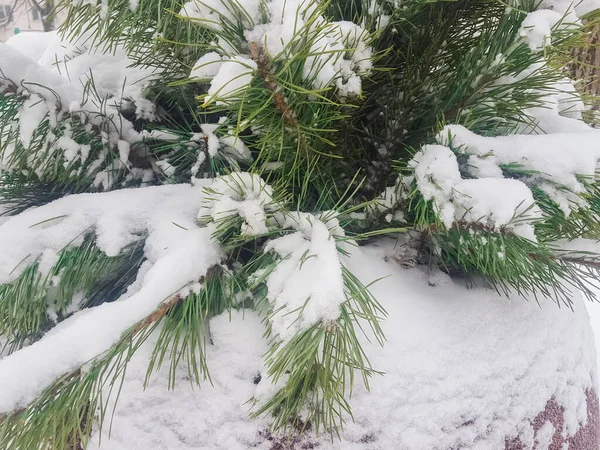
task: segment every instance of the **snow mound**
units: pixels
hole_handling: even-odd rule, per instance
[[[597,387],[596,358],[588,316],[581,297],[574,295],[575,311],[561,310],[550,300],[537,303],[519,297],[508,299],[484,288],[468,289],[441,273],[429,274],[420,269],[404,270],[394,261],[397,243],[384,241],[353,252],[347,264],[366,284],[384,275],[390,275],[372,286],[372,292],[388,311],[389,317],[382,325],[387,338],[385,347],[364,342],[373,367],[386,373],[371,380],[371,392],[357,386],[351,401],[355,421],[347,424],[339,441],[330,442],[327,438],[306,437],[307,444],[325,450],[446,449],[450,448],[503,449],[507,438],[519,436],[526,449],[550,434],[549,426],[534,433],[532,423],[552,397],[564,410],[564,436],[572,436],[586,421],[586,390]],[[215,317],[210,324],[214,342],[206,352],[213,383],[196,392],[182,374],[174,392],[168,390],[165,374],[159,375],[144,393],[142,388],[151,342],[141,349],[128,372],[113,424],[111,438],[103,431],[101,449],[214,450],[271,449],[274,444],[264,437],[267,422],[248,419],[246,401],[263,388],[266,377],[261,377],[264,328],[253,313],[245,310]],[[96,448],[99,436],[96,432],[91,448]]]

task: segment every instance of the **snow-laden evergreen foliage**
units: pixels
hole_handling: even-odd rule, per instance
[[[0,43],[0,200],[6,220],[0,228],[0,338],[5,345],[0,366],[0,447],[9,449],[80,448],[93,426],[109,419],[128,360],[151,332],[159,335],[147,373],[169,364],[171,386],[182,365],[194,384],[210,380],[208,319],[231,309],[253,308],[263,317],[268,345],[263,374],[269,387],[250,401],[253,415],[267,415],[275,429],[312,427],[334,433],[352,415],[348,399],[357,376],[366,384],[377,372],[360,345],[363,336],[385,343],[379,324],[386,312],[343,263],[355,245],[384,234],[397,236],[403,265],[425,264],[501,291],[547,296],[570,308],[570,290],[579,288],[591,298],[590,286],[600,273],[598,256],[579,251],[578,240],[600,236],[600,193],[596,169],[600,158],[600,135],[581,118],[592,118],[569,78],[570,55],[595,24],[595,0],[572,4],[568,1],[426,0],[192,0],[184,4],[146,0],[62,1],[68,17],[60,35],[50,34],[44,47]]]

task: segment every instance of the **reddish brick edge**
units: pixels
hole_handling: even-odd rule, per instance
[[[586,390],[587,416],[587,422],[572,436],[565,439],[562,435],[564,423],[564,408],[556,402],[554,397],[548,401],[544,410],[538,414],[532,423],[533,432],[536,437],[537,433],[546,422],[550,422],[554,426],[555,430],[552,440],[547,450],[562,450],[564,443],[568,444],[568,450],[596,450],[600,448],[600,412],[598,399],[595,390]],[[505,450],[525,450],[526,446],[520,441],[519,436],[505,440]]]

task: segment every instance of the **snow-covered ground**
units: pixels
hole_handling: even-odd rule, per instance
[[[536,302],[518,298],[508,299],[483,288],[466,289],[463,282],[452,280],[440,272],[433,276],[423,269],[403,269],[394,259],[395,247],[390,241],[355,250],[348,266],[366,283],[387,273],[389,277],[375,284],[371,290],[388,311],[389,317],[382,325],[387,338],[386,347],[365,343],[367,353],[374,367],[387,373],[372,379],[370,393],[358,384],[351,399],[355,422],[349,421],[339,440],[305,438],[294,449],[347,450],[433,449],[442,448],[503,449],[506,437],[519,436],[530,447],[547,449],[555,429],[549,421],[535,437],[532,422],[553,395],[564,408],[564,431],[571,436],[586,419],[585,389],[596,383],[594,341],[582,299],[576,296],[574,313],[549,301]],[[267,419],[253,420],[248,418],[248,399],[264,391],[265,376],[256,386],[257,375],[264,370],[261,355],[266,349],[262,334],[265,329],[254,312],[246,311],[221,315],[210,321],[214,344],[206,350],[214,386],[207,383],[199,390],[191,388],[182,369],[175,391],[168,391],[166,374],[158,375],[144,393],[142,387],[150,345],[143,346],[128,372],[109,440],[107,426],[102,434],[101,450],[213,450],[276,449],[266,432]],[[591,305],[590,309],[600,330],[600,305]]]
[[[586,302],[586,304],[594,334],[595,338],[595,345],[597,353],[599,357],[598,359],[600,362],[600,293],[598,293],[598,302]],[[599,372],[600,374],[600,367]]]

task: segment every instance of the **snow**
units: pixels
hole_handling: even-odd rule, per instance
[[[218,137],[214,133],[216,127],[215,125],[203,124],[201,128],[206,138],[207,148],[209,155],[213,157],[217,155],[220,146],[220,142]]]
[[[281,259],[266,279],[270,313],[266,319],[242,308],[211,318],[207,357],[213,380],[198,391],[191,389],[182,369],[176,392],[168,391],[164,370],[141,392],[154,335],[135,356],[125,380],[110,439],[106,429],[96,431],[94,442],[102,435],[101,449],[223,449],[272,448],[262,432],[268,427],[268,418],[248,419],[249,400],[263,401],[277,389],[266,376],[264,355],[267,350],[266,327],[282,342],[315,324],[335,321],[346,298],[341,265],[347,265],[365,284],[390,274],[371,288],[390,316],[382,325],[388,341],[383,348],[361,337],[373,367],[386,373],[373,379],[370,392],[356,384],[351,401],[355,418],[342,432],[340,441],[319,440],[319,449],[391,449],[504,448],[506,437],[519,436],[527,448],[547,448],[555,429],[549,422],[535,433],[531,423],[552,397],[564,408],[565,435],[573,435],[586,419],[585,389],[597,388],[596,356],[588,317],[580,295],[574,294],[575,312],[557,309],[553,300],[500,297],[492,289],[467,288],[460,282],[427,268],[401,269],[402,258],[411,252],[391,240],[379,240],[342,258],[336,238],[344,235],[336,220],[303,213],[283,214],[269,186],[258,176],[242,173],[207,181],[194,179],[192,184],[70,196],[0,223],[0,283],[12,282],[26,266],[39,261],[40,273],[49,273],[62,249],[80,242],[86,233],[95,232],[99,249],[112,256],[143,234],[147,236],[144,252],[147,259],[134,282],[118,301],[76,313],[30,346],[0,360],[0,414],[25,406],[57,378],[107,351],[125,331],[183,289],[196,285],[210,267],[224,257],[214,238],[215,222],[240,217],[242,236],[262,236],[277,228],[290,233],[268,241],[262,250]],[[456,124],[445,127],[436,144],[423,146],[410,163],[415,176],[385,190],[376,208],[390,220],[403,220],[403,211],[391,211],[413,182],[426,200],[432,200],[447,228],[459,220],[508,230],[535,241],[533,223],[542,216],[529,188],[540,187],[568,213],[586,189],[580,177],[595,177],[600,155],[599,134],[580,121],[583,103],[575,98],[572,82],[563,80],[544,98],[545,106],[528,110],[537,122],[537,129],[518,131],[555,133],[483,138]],[[211,82],[205,104],[239,100],[253,81],[259,66],[249,55],[238,52],[257,42],[270,58],[288,62],[298,47],[295,37],[299,27],[307,27],[314,40],[303,76],[317,88],[335,87],[339,97],[361,95],[361,78],[372,71],[370,37],[362,26],[349,22],[327,22],[312,3],[299,0],[240,0],[241,11],[220,0],[186,2],[181,13],[217,32],[229,21],[241,29],[240,42],[215,42],[215,49],[198,60],[188,77]],[[30,33],[0,46],[0,66],[4,75],[29,96],[19,113],[19,139],[28,146],[40,121],[83,112],[90,117],[106,111],[85,99],[84,85],[93,72],[97,95],[111,99],[110,115],[122,100],[133,103],[138,118],[154,119],[154,107],[142,94],[158,71],[134,66],[122,47],[110,54],[98,53],[81,42],[65,42],[55,32],[42,36]],[[524,20],[520,36],[536,52],[550,43],[553,28],[568,25],[600,4],[600,0],[586,0],[574,5],[567,1],[546,0]],[[207,124],[189,142],[205,139],[208,152],[200,152],[192,172],[195,177],[206,157],[215,157],[222,148],[250,160],[250,151],[232,130],[216,135],[218,124]],[[105,137],[118,151],[122,164],[127,164],[132,143],[147,138],[178,141],[180,137],[161,130],[139,133],[125,119]],[[55,144],[64,153],[66,163],[89,157],[90,147],[76,144],[68,130]],[[503,178],[501,165],[514,164],[537,174],[520,180]],[[95,185],[111,187],[110,167],[95,174]],[[165,176],[171,176],[176,170],[166,159],[155,163]],[[460,166],[455,151],[468,156],[467,168]]]
[[[595,129],[584,132],[556,133],[544,135],[514,135],[494,137],[486,137],[478,136],[462,126],[451,125],[446,127],[438,134],[438,142],[449,145],[461,152],[470,155],[467,163],[472,176],[502,178],[501,165],[516,165],[523,170],[535,172],[534,176],[526,177],[525,182],[530,185],[539,187],[558,203],[566,214],[570,214],[573,204],[584,204],[582,199],[571,194],[581,194],[587,191],[581,179],[592,180],[595,175],[600,157],[600,136]]]
[[[340,260],[336,242],[325,224],[314,217],[310,221],[306,218],[300,219],[307,222],[304,227],[309,226],[310,232],[300,231],[269,241],[265,248],[265,252],[273,251],[282,259],[267,279],[268,297],[274,312],[270,317],[271,330],[281,339],[285,341],[314,324],[334,322],[340,316],[340,305],[346,300]]]
[[[202,56],[196,63],[194,67],[189,76],[191,78],[210,79],[217,75],[222,64],[222,57],[218,53],[214,52],[209,52]]]
[[[143,93],[149,83],[160,75],[160,71],[152,67],[135,66],[123,48],[118,46],[111,53],[105,53],[92,47],[89,35],[93,30],[89,30],[86,34],[75,40],[62,39],[56,32],[30,32],[17,35],[6,44],[0,44],[0,65],[4,76],[20,87],[22,80],[28,91],[39,95],[45,99],[49,108],[58,102],[61,109],[66,112],[84,111],[93,124],[102,119],[97,114],[119,116],[117,109],[122,101],[134,103],[137,118],[153,119],[155,112],[154,104],[145,99]],[[119,131],[125,140],[132,142],[140,139],[131,124],[122,117],[118,117]],[[85,86],[90,85],[93,95],[87,95]],[[105,105],[101,105],[106,99],[111,100]]]
[[[339,252],[335,238],[343,237],[343,232],[335,218],[323,221],[318,217],[304,213],[284,213],[281,206],[273,198],[272,189],[259,176],[246,173],[238,173],[221,177],[209,186],[206,200],[198,215],[201,222],[214,224],[216,228],[225,221],[236,216],[242,220],[240,231],[243,237],[265,235],[274,230],[289,229],[296,231],[278,238],[268,240],[263,252],[275,254],[280,260],[266,278],[267,295],[273,313],[269,315],[269,324],[275,336],[284,341],[314,324],[333,322],[340,316],[340,306],[346,299]]]
[[[538,8],[543,9],[548,9],[553,10],[561,14],[564,14],[570,11],[575,11],[578,17],[582,17],[587,14],[595,10],[600,8],[600,0],[543,0],[539,3]]]
[[[37,127],[46,117],[48,110],[43,98],[34,94],[31,97],[24,101],[19,116],[19,137],[22,143],[25,147],[29,147],[34,133]]]
[[[72,82],[58,74],[53,69],[44,67],[28,58],[8,45],[0,43],[0,64],[2,75],[22,91],[24,86],[31,99],[25,101],[21,114],[21,122],[17,124],[9,124],[8,132],[17,125],[24,134],[21,138],[22,143],[27,144],[33,132],[42,120],[48,118],[51,126],[56,126],[59,117],[68,122],[75,120],[85,120],[90,125],[103,126],[107,129],[106,142],[109,146],[115,146],[120,139],[131,143],[139,141],[141,137],[130,122],[119,114],[115,105],[97,103],[87,94],[80,83]],[[45,142],[40,142],[40,149],[45,150],[43,146],[48,145],[46,154],[48,158],[52,157],[54,149],[58,149],[57,142],[52,140],[53,133],[48,133]],[[22,170],[19,160],[14,162],[18,165],[13,167],[10,158],[10,152],[3,154],[2,168]],[[27,161],[28,167],[39,168],[40,164],[34,159]],[[63,156],[73,155],[73,149],[69,147]],[[85,154],[86,148],[80,148],[81,155]],[[65,140],[60,143],[64,148]],[[99,168],[93,165],[94,170]]]
[[[130,59],[122,48],[117,48],[114,53],[104,54],[98,51],[89,50],[72,58],[64,60],[53,66],[59,69],[62,75],[74,80],[79,84],[84,84],[93,80],[94,93],[102,98],[114,99],[115,103],[119,103],[121,99],[132,101],[136,108],[136,114],[138,118],[153,120],[155,116],[155,109],[153,104],[144,98],[143,92],[152,80],[158,78],[159,71],[151,67],[132,66],[134,61]]]
[[[234,7],[228,6],[221,0],[194,0],[184,4],[180,12],[183,17],[187,17],[209,29],[217,31],[223,30],[224,24],[243,26],[245,39],[238,42],[229,42],[219,39],[215,45],[218,52],[209,52],[200,59],[190,74],[191,79],[213,78],[209,95],[210,100],[226,82],[241,74],[240,70],[229,63],[230,58],[243,60],[244,65],[248,65],[247,55],[239,54],[238,48],[247,48],[252,43],[258,44],[269,59],[286,62],[296,54],[304,43],[297,39],[298,31],[302,29],[311,37],[305,41],[311,42],[310,49],[311,56],[307,58],[303,68],[304,78],[318,89],[335,86],[340,97],[356,96],[361,94],[361,77],[369,74],[372,68],[373,51],[369,44],[370,34],[361,26],[347,21],[329,22],[320,13],[317,2],[301,0],[272,0],[261,2],[254,0],[245,0]],[[221,96],[225,96],[250,82],[251,78],[244,78],[244,82],[234,82]],[[219,66],[220,56],[224,62]]]
[[[21,81],[25,81],[27,84],[28,91],[37,93],[48,101],[53,103],[57,101],[55,94],[42,87],[50,85],[59,97],[64,105],[70,105],[73,101],[79,104],[83,96],[80,88],[49,69],[44,68],[18,51],[7,45],[0,43],[0,65],[4,77],[10,80],[17,85],[21,85]]]
[[[33,209],[11,218],[0,226],[0,233],[11,238],[0,241],[0,283],[6,283],[14,280],[23,268],[35,261],[44,250],[51,250],[57,253],[69,244],[75,238],[82,238],[86,232],[96,232],[98,247],[108,255],[116,255],[126,245],[136,239],[136,235],[147,230],[150,225],[163,220],[174,221],[185,227],[193,227],[196,215],[203,201],[202,186],[192,187],[188,185],[169,186],[122,190],[105,194],[84,194],[66,197],[39,208]]]
[[[539,9],[539,10],[531,12],[526,16],[521,25],[520,31],[520,35],[528,44],[531,49],[535,51],[541,50],[551,43],[551,37],[552,33],[557,27],[562,29],[575,27],[582,25],[571,13],[566,15],[547,9]]]
[[[77,40],[65,40],[55,33],[24,33],[23,37],[12,40],[7,44],[0,44],[0,65],[2,76],[11,82],[26,98],[23,103],[17,121],[5,127],[4,136],[17,131],[20,142],[28,148],[37,129],[44,121],[48,121],[49,129],[36,138],[32,148],[36,150],[34,156],[27,160],[10,158],[15,146],[11,145],[3,152],[0,168],[8,171],[33,170],[40,177],[42,167],[54,164],[63,164],[66,169],[73,161],[86,161],[91,151],[91,146],[77,144],[73,138],[73,128],[84,124],[90,132],[96,127],[104,130],[102,134],[103,148],[88,172],[94,179],[93,185],[104,190],[113,188],[116,178],[110,173],[127,168],[131,144],[138,142],[146,135],[138,133],[131,122],[120,113],[121,108],[128,109],[134,108],[137,118],[151,120],[155,119],[155,106],[143,96],[150,82],[160,76],[160,71],[152,67],[134,66],[124,49],[118,46],[109,53],[103,53],[91,46],[89,35],[93,30],[89,30]],[[120,160],[106,167],[105,159],[109,151],[118,152]],[[46,164],[42,164],[41,158],[47,158]],[[56,127],[60,121],[61,129]],[[132,171],[130,178],[136,176]]]
[[[10,39],[6,44],[37,63],[48,71],[52,72],[77,85],[79,89],[90,80],[90,71],[93,75],[94,88],[101,97],[130,98],[137,103],[144,103],[142,92],[151,79],[156,78],[160,73],[156,68],[133,66],[134,61],[128,57],[124,49],[118,46],[110,53],[103,53],[98,49],[94,49],[91,45],[91,40],[87,38],[91,32],[89,31],[80,38],[71,40],[62,38],[55,32],[35,32],[21,33]]]
[[[553,436],[555,432],[555,428],[552,422],[548,421],[539,429],[536,435],[536,441],[533,450],[549,450],[551,445]]]
[[[13,35],[6,41],[6,45],[10,46],[24,54],[27,57],[37,62],[42,56],[48,47],[57,37],[57,33],[53,31],[45,33],[37,32],[23,32]]]
[[[194,282],[204,275],[210,266],[219,262],[220,252],[217,246],[211,242],[210,233],[207,229],[195,229],[178,238],[180,242],[171,243],[172,247],[156,261],[144,278],[141,289],[125,301],[104,304],[86,312],[34,344],[8,356],[0,362],[0,380],[7,390],[0,399],[0,412],[7,412],[25,406],[35,398],[58,377],[77,368],[108,349],[117,342],[122,333],[147,316],[163,302],[190,283]]]
[[[180,376],[174,390],[169,389],[166,382],[166,368],[154,376],[149,386],[144,391],[143,386],[147,364],[155,338],[151,338],[137,351],[129,365],[120,399],[120,407],[117,411],[109,440],[107,425],[103,431],[102,443],[99,448],[106,450],[174,450],[224,449],[231,450],[252,448],[258,442],[257,427],[267,427],[265,419],[252,420],[248,418],[249,406],[244,403],[252,397],[256,387],[253,382],[263,364],[262,356],[267,350],[266,341],[261,337],[265,330],[260,318],[249,310],[233,311],[211,319],[210,324],[212,344],[207,346],[206,356],[211,374],[212,385],[207,382],[200,390],[193,388],[189,381]],[[98,431],[87,447],[90,450],[98,449]]]
[[[364,283],[389,275],[372,286],[372,292],[390,314],[382,324],[387,340],[383,348],[365,341],[364,346],[373,366],[386,374],[372,378],[370,392],[357,384],[351,400],[355,420],[346,425],[339,441],[321,437],[318,441],[310,431],[305,442],[317,444],[323,450],[387,450],[397,448],[409,450],[460,448],[465,447],[484,450],[503,448],[506,436],[521,435],[525,448],[532,448],[535,440],[547,437],[548,427],[534,437],[531,423],[552,396],[563,406],[569,435],[584,419],[585,389],[596,385],[594,340],[583,300],[575,295],[575,312],[559,308],[550,300],[538,304],[518,297],[508,299],[484,288],[470,289],[440,273],[432,278],[425,269],[404,270],[394,260],[397,244],[390,240],[354,250],[348,264]],[[145,344],[130,366],[115,415],[110,440],[106,427],[102,433],[101,449],[238,450],[253,448],[268,450],[274,445],[259,433],[267,428],[267,419],[249,419],[247,400],[266,389],[261,354],[265,352],[264,328],[253,312],[245,311],[226,313],[210,321],[215,344],[207,347],[207,357],[213,385],[207,383],[199,390],[192,389],[182,367],[175,391],[167,390],[166,372],[157,375],[145,392],[142,387],[152,342]],[[258,385],[254,384],[259,373],[263,375]],[[98,431],[92,439],[97,443]]]
[[[40,257],[43,266],[52,266],[58,252],[89,232],[95,232],[98,247],[108,255],[115,255],[137,235],[147,233],[145,256],[152,265],[142,275],[138,291],[124,300],[90,309],[73,318],[34,344],[0,360],[0,381],[7,389],[0,399],[0,412],[7,412],[26,405],[56,378],[76,368],[105,351],[118,340],[121,334],[187,285],[198,281],[206,272],[209,267],[219,262],[222,256],[219,247],[211,238],[211,230],[197,227],[195,218],[204,196],[201,186],[175,185],[121,191],[105,194],[83,194],[64,198],[12,218],[0,226],[0,233],[11,238],[0,241],[0,283],[10,282],[28,265]]]
[[[211,81],[210,87],[207,93],[207,97],[205,101],[205,105],[214,101],[218,104],[222,104],[221,99],[239,99],[245,89],[249,86],[252,81],[254,72],[257,70],[257,64],[250,59],[240,56],[234,56],[232,59],[224,61]]]
[[[122,162],[126,164],[128,163],[129,159],[130,150],[130,146],[128,142],[123,140],[119,140],[117,143],[117,147],[119,151],[119,157]]]
[[[556,181],[575,190],[581,189],[581,185],[577,181],[575,175],[588,176],[594,176],[600,154],[600,135],[596,130],[579,133],[556,133],[544,135],[512,135],[492,137],[484,137],[476,135],[461,125],[449,125],[438,136],[438,141],[444,143],[451,143],[454,148],[458,148],[468,154],[481,157],[494,156],[497,164],[507,165],[513,163],[517,163],[526,169],[539,172],[544,176]]]
[[[267,222],[267,212],[277,209],[272,197],[272,188],[268,185],[257,175],[246,173],[234,173],[219,178],[209,187],[209,194],[202,208],[198,214],[198,219],[205,222],[213,222],[218,224],[231,217],[238,216],[242,219],[241,231],[242,235],[255,236],[267,233],[269,229]]]
[[[586,307],[590,316],[590,321],[593,328],[593,332],[595,339],[595,345],[596,351],[600,359],[600,302],[586,302]],[[598,376],[600,376],[600,367],[598,367]],[[596,294],[600,296],[600,291]]]
[[[187,17],[207,28],[215,31],[219,31],[223,29],[223,24],[233,25],[237,25],[238,21],[242,25],[249,27],[260,20],[260,0],[244,0],[237,2],[234,6],[225,0],[193,0],[184,4],[179,13],[183,17]]]
[[[168,177],[172,176],[175,173],[176,169],[175,167],[171,165],[168,161],[164,160],[160,160],[156,162],[156,166],[160,169],[163,174]]]
[[[445,227],[449,228],[457,221],[465,221],[471,223],[481,223],[496,230],[506,227],[521,236],[535,241],[533,222],[541,216],[541,210],[536,206],[530,189],[522,182],[514,179],[494,178],[462,179],[456,155],[450,148],[440,145],[426,145],[414,156],[409,165],[414,171],[416,184],[425,200],[433,200],[436,209]]]

